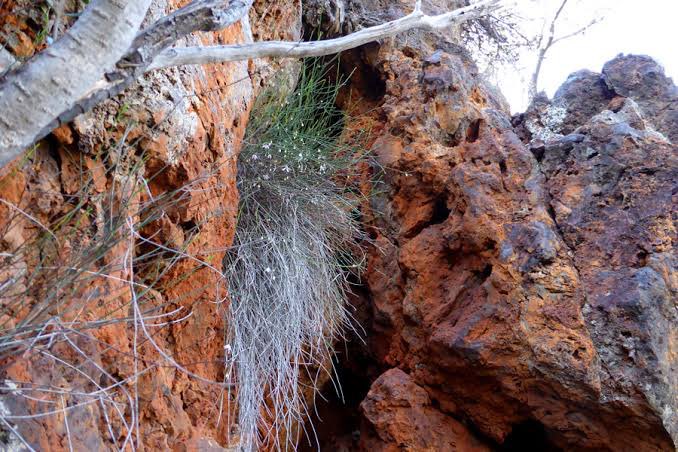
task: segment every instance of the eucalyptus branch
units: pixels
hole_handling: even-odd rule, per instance
[[[299,58],[324,56],[337,53],[400,34],[413,29],[425,29],[430,30],[450,27],[483,16],[499,9],[502,5],[501,0],[485,0],[466,7],[438,15],[426,15],[421,11],[419,1],[411,13],[401,18],[375,26],[367,28],[339,38],[310,42],[268,41],[249,44],[177,48],[168,49],[159,55],[147,69],[151,70],[190,64],[207,64],[261,58]]]

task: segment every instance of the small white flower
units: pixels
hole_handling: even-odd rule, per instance
[[[258,160],[258,158],[259,158],[257,154],[253,154],[251,158],[253,160]]]
[[[271,148],[272,142],[268,142],[270,143],[263,144],[262,147],[263,148],[267,150]]]
[[[265,272],[267,273],[271,273],[272,271],[270,267],[266,267]]]

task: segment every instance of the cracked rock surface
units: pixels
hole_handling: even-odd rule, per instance
[[[362,404],[361,445],[362,450],[430,450],[413,440],[421,430],[417,423],[403,423],[396,438],[388,419],[398,419],[404,410],[427,411],[464,426],[491,448],[529,446],[539,436],[543,450],[673,450],[678,438],[676,268],[676,183],[678,176],[673,115],[675,88],[656,63],[642,56],[619,57],[606,65],[603,75],[587,72],[574,73],[552,101],[541,97],[527,113],[510,120],[501,100],[482,82],[473,63],[462,50],[433,38],[409,44],[375,46],[345,57],[347,64],[369,68],[372,76],[354,79],[353,90],[371,99],[360,122],[370,124],[370,146],[381,183],[363,213],[374,241],[365,278],[366,290],[357,305],[362,309],[367,336],[365,378],[375,381]],[[387,391],[396,377],[422,393],[422,401],[398,403],[400,391]]]

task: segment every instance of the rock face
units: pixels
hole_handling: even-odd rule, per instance
[[[651,120],[648,125],[661,133],[672,142],[676,142],[678,138],[678,89],[671,79],[666,76],[662,67],[649,57],[636,55],[620,56],[605,64],[601,74],[585,70],[573,73],[557,91],[552,101],[538,99],[523,117],[520,125],[532,129],[532,139],[542,139],[561,134],[566,135],[583,125],[594,116],[606,109],[618,110],[622,105],[608,104],[615,98],[622,99],[630,99],[637,103],[643,117]]]
[[[410,376],[396,368],[386,372],[375,381],[361,406],[364,417],[364,425],[359,447],[364,450],[383,451],[425,451],[462,450],[472,452],[483,452],[491,450],[477,440],[462,424],[431,406],[431,401],[426,391],[415,384]]]
[[[584,71],[572,75],[551,101],[541,97],[526,113],[510,120],[503,99],[483,83],[471,58],[441,35],[411,34],[344,54],[347,73],[357,68],[344,101],[358,113],[347,127],[366,130],[375,164],[366,171],[364,188],[373,190],[361,213],[372,240],[363,287],[356,290],[357,315],[366,333],[366,345],[339,365],[359,383],[344,388],[359,414],[355,423],[343,422],[348,438],[334,432],[335,450],[422,451],[559,450],[668,451],[678,442],[678,343],[676,225],[678,110],[677,88],[648,57],[620,56],[603,67],[602,74]],[[220,262],[232,239],[237,202],[235,162],[253,97],[274,73],[295,72],[292,64],[260,62],[165,70],[148,76],[122,98],[110,101],[58,130],[0,176],[0,299],[2,328],[15,328],[39,307],[39,337],[17,357],[0,356],[0,415],[36,450],[118,450],[133,442],[145,450],[228,450],[237,447],[238,434],[224,381],[223,300],[227,289],[209,262]],[[247,24],[198,38],[207,43],[300,38],[300,2],[256,2]],[[404,15],[412,2],[315,1],[325,33],[339,33]],[[41,18],[27,0],[2,2],[0,39],[17,57],[28,57],[46,44],[36,44],[35,25]],[[465,4],[466,0],[435,0],[423,3],[429,12]],[[148,21],[186,2],[157,0]],[[168,249],[180,250],[183,257],[157,265]],[[2,447],[18,449],[22,445],[1,436]],[[86,270],[66,285],[76,264]],[[103,318],[114,321],[88,329],[80,328]],[[107,245],[95,253],[81,254],[98,243]],[[154,291],[144,291],[146,281],[154,281]]]
[[[672,450],[678,438],[676,268],[675,196],[678,165],[675,146],[668,139],[676,132],[670,112],[675,102],[675,88],[656,64],[644,57],[620,57],[606,65],[603,75],[586,72],[574,74],[551,102],[544,98],[512,125],[502,104],[482,82],[472,62],[461,50],[434,37],[367,49],[346,58],[350,66],[363,65],[373,71],[369,81],[357,79],[352,92],[383,93],[359,120],[372,126],[371,149],[377,162],[373,171],[382,181],[363,213],[374,242],[366,274],[367,354],[382,375],[369,371],[364,378],[376,378],[362,405],[361,450],[427,449],[420,436],[436,441],[439,425],[450,425],[449,438],[456,438],[456,423],[446,423],[450,416],[471,426],[473,433],[494,448],[553,450]],[[423,415],[432,429],[421,435],[411,434]],[[411,413],[412,425],[403,426],[402,413]],[[462,444],[437,450],[472,450]],[[625,80],[618,71],[635,76]]]
[[[601,377],[606,401],[624,408],[642,409],[648,418],[658,416],[673,439],[678,438],[678,414],[675,409],[678,398],[678,378],[675,348],[678,341],[676,298],[677,238],[675,210],[678,175],[678,148],[666,137],[675,137],[678,130],[675,122],[676,88],[655,62],[646,57],[619,57],[605,65],[602,78],[616,95],[603,110],[581,121],[574,133],[545,144],[541,163],[555,218],[564,240],[573,253],[586,295],[586,302],[583,311],[604,372]]]
[[[36,450],[129,450],[131,443],[144,450],[219,450],[239,442],[224,381],[224,300],[226,288],[219,271],[207,263],[220,262],[232,241],[238,197],[235,185],[235,163],[255,92],[273,71],[264,63],[240,63],[161,70],[148,75],[119,98],[109,101],[56,132],[0,176],[0,224],[2,332],[17,326],[46,299],[52,300],[34,323],[44,326],[31,348],[18,357],[2,355],[0,413],[4,416],[54,414],[12,421],[12,427]],[[300,3],[289,1],[268,9],[257,1],[249,23],[236,24],[223,31],[187,38],[188,45],[247,42],[253,37],[295,39],[300,35]],[[0,39],[19,57],[30,56],[38,40],[35,27],[42,16],[36,2],[18,1],[1,2]],[[158,0],[151,6],[147,24],[188,2]],[[65,12],[76,12],[82,2],[64,1]],[[109,320],[107,324],[92,328],[87,322]],[[53,235],[42,239],[43,227]],[[272,20],[284,31],[273,31]],[[153,291],[143,288],[153,281]],[[145,333],[139,319],[144,318]]]
[[[657,62],[646,56],[630,55],[625,57],[621,56],[609,62],[604,66],[601,78],[609,89],[617,95],[626,98],[631,98],[639,105],[645,117],[651,119],[651,125],[661,132],[674,143],[678,142],[678,89],[671,79],[666,76],[663,69]]]

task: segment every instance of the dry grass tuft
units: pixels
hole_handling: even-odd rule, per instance
[[[361,266],[361,259],[349,250],[362,235],[356,216],[356,195],[349,182],[358,159],[356,149],[341,141],[344,115],[334,106],[339,84],[328,80],[328,66],[314,60],[303,66],[296,89],[289,95],[271,92],[262,95],[253,111],[239,163],[240,210],[234,246],[225,259],[224,267],[232,302],[228,321],[229,334],[227,339],[228,371],[237,381],[238,417],[242,448],[252,450],[267,444],[279,449],[295,448],[308,413],[304,392],[309,384],[313,392],[323,372],[332,376],[333,345],[351,323],[346,301],[349,272]]]

